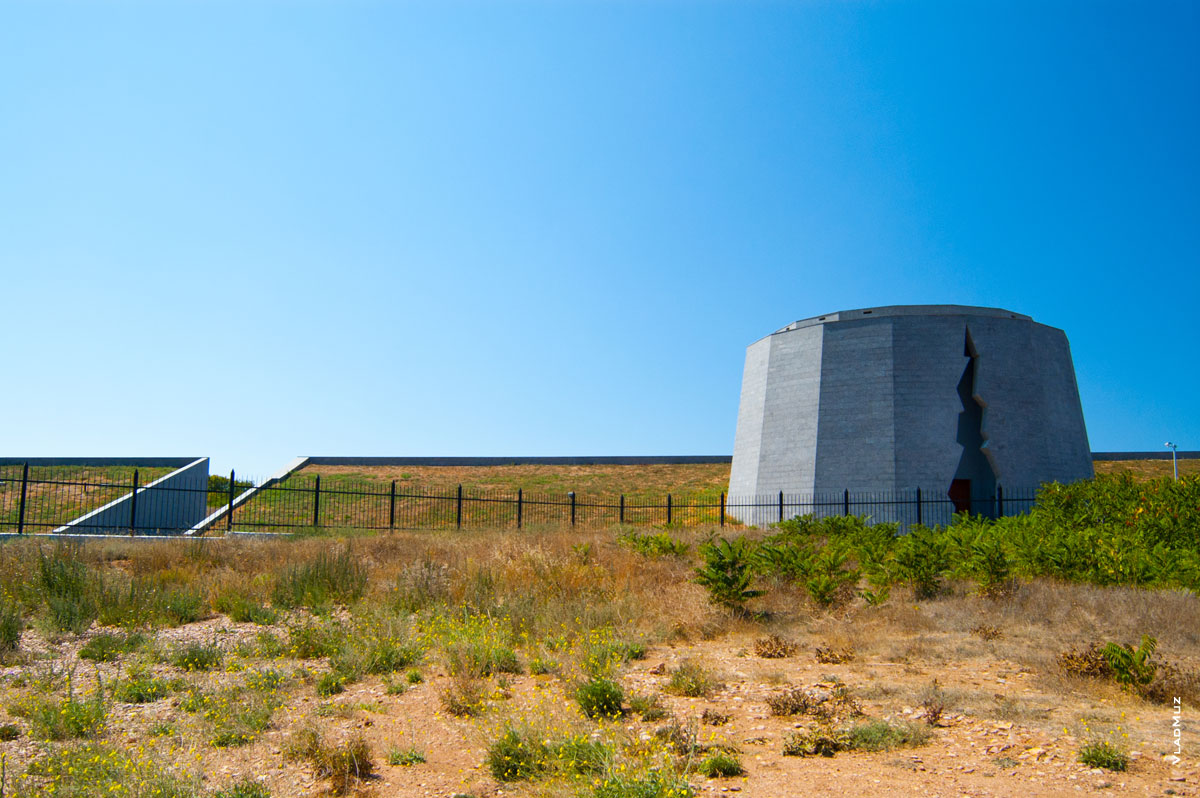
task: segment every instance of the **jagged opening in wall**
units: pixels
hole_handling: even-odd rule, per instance
[[[996,475],[991,461],[986,452],[987,440],[984,430],[985,401],[978,394],[977,387],[980,359],[968,328],[965,332],[964,352],[967,362],[957,388],[963,410],[959,414],[956,440],[963,447],[962,455],[947,494],[955,506],[956,513],[965,511],[990,516],[995,514]]]

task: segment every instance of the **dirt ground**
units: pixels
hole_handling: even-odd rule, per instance
[[[1197,723],[1185,715],[1183,761],[1176,766],[1163,758],[1171,752],[1172,708],[1149,704],[1117,690],[1096,690],[1086,685],[1062,693],[1063,684],[998,655],[1001,642],[960,641],[944,662],[890,661],[906,648],[904,639],[843,664],[821,664],[805,644],[791,657],[767,660],[752,654],[754,636],[746,633],[719,640],[652,646],[644,659],[631,662],[621,677],[626,694],[662,694],[668,713],[696,732],[698,743],[739,749],[747,774],[734,778],[690,778],[698,794],[737,793],[748,796],[867,795],[879,796],[1060,796],[1080,793],[1200,796],[1200,772],[1195,755]],[[425,669],[426,681],[392,696],[378,677],[349,686],[346,693],[324,701],[302,686],[278,714],[272,729],[250,746],[227,749],[187,747],[186,729],[181,729],[177,755],[200,770],[214,787],[249,773],[269,786],[272,796],[321,796],[329,790],[306,766],[286,761],[283,754],[289,733],[317,715],[333,741],[362,731],[379,758],[378,775],[363,785],[363,792],[383,797],[546,795],[537,784],[499,784],[484,764],[488,745],[496,737],[500,714],[547,718],[572,712],[556,676],[515,675],[484,717],[468,720],[446,714],[439,699],[450,678],[434,663]],[[936,679],[948,706],[927,745],[878,753],[842,752],[831,758],[782,756],[782,743],[788,734],[813,725],[802,717],[773,717],[765,698],[790,687],[848,688],[867,718],[923,721],[918,697]],[[1123,735],[1133,757],[1128,772],[1117,773],[1090,768],[1076,761],[1083,724]],[[147,705],[115,705],[109,724],[128,746],[146,745],[145,727],[178,714],[169,698]],[[231,649],[237,639],[251,640],[262,628],[215,619],[160,633],[160,642],[217,641]],[[699,663],[723,684],[710,698],[684,698],[663,694],[669,672],[685,660]],[[602,727],[604,736],[622,740],[647,739],[664,721],[644,722],[631,714]],[[11,769],[37,754],[41,744],[24,739],[1,744]],[[380,760],[393,746],[416,747],[427,760],[414,766],[389,766]],[[798,639],[850,639],[824,627]],[[729,716],[717,727],[700,721],[705,709]],[[48,653],[50,648],[30,630],[25,646]],[[111,679],[117,666],[100,666]],[[231,677],[223,673],[207,677],[218,682]]]

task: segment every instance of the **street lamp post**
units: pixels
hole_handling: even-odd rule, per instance
[[[1164,443],[1164,446],[1169,447],[1172,451],[1172,459],[1174,480],[1178,482],[1177,453],[1177,445],[1169,441]]]

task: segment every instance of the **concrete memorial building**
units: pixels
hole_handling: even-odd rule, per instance
[[[798,321],[750,345],[747,350],[730,481],[731,512],[744,520],[761,522],[756,513],[733,509],[738,497],[874,492],[898,496],[921,488],[927,498],[953,508],[986,512],[998,486],[1030,490],[1047,481],[1069,482],[1093,476],[1091,455],[1066,333],[1007,310],[954,305],[917,305],[848,310]],[[880,520],[896,515],[874,512]]]

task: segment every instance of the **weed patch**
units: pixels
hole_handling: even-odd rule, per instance
[[[713,674],[697,662],[690,660],[685,660],[672,670],[670,678],[664,689],[667,693],[688,697],[710,697],[724,686]]]
[[[771,659],[792,657],[798,650],[799,646],[795,643],[787,640],[777,635],[771,635],[755,640],[753,649],[756,656]]]
[[[607,679],[595,678],[578,685],[574,696],[582,711],[587,717],[595,719],[614,719],[621,716],[624,695],[621,686],[614,681]]]
[[[338,553],[323,552],[310,562],[287,568],[277,574],[271,601],[278,607],[287,608],[305,607],[318,612],[334,603],[346,605],[360,599],[365,591],[368,578],[367,569],[351,552],[348,545]]]
[[[186,671],[207,671],[212,670],[220,666],[224,658],[224,652],[220,647],[214,644],[206,644],[194,643],[182,646],[172,652],[170,660],[173,665]]]
[[[1079,750],[1078,761],[1091,767],[1101,768],[1113,771],[1125,771],[1128,766],[1129,758],[1126,753],[1108,741],[1100,740],[1087,743]]]
[[[294,734],[285,751],[285,756],[294,761],[305,761],[311,766],[317,778],[329,779],[333,794],[344,795],[373,774],[375,767],[372,750],[363,736],[357,735],[341,745],[332,745],[326,742],[319,730],[310,727]]]

